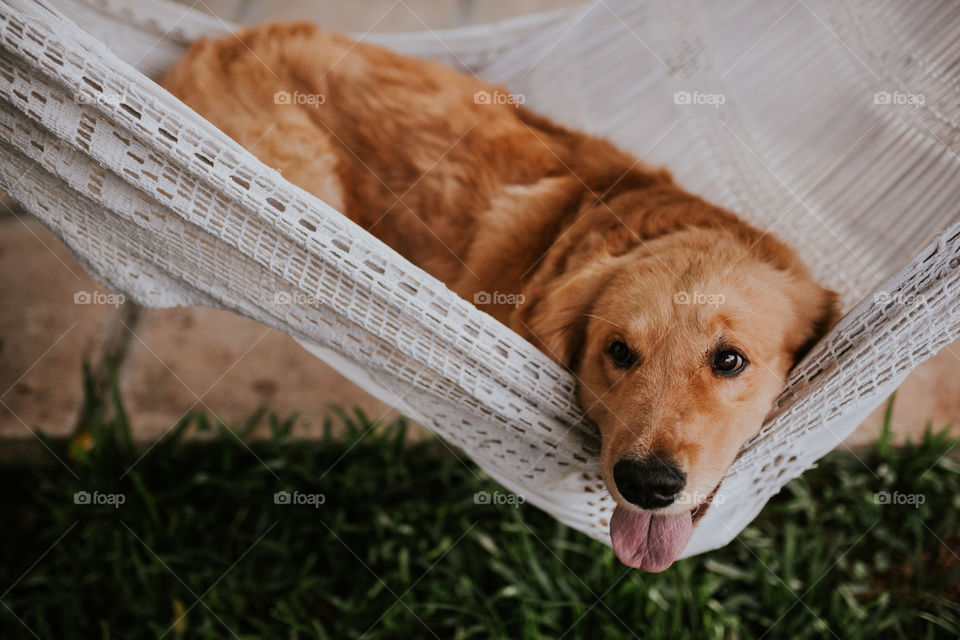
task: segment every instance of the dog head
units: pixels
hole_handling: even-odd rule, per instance
[[[585,212],[555,268],[522,318],[530,338],[577,376],[581,406],[602,433],[602,467],[607,487],[618,504],[610,524],[614,549],[623,563],[655,572],[667,568],[685,548],[697,516],[702,516],[723,477],[744,443],[758,432],[790,370],[836,320],[836,295],[814,283],[792,249],[691,195],[679,209],[655,207],[635,194],[603,205],[606,212]],[[611,215],[619,220],[613,227],[602,222]]]

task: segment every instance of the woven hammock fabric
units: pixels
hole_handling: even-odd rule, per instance
[[[771,496],[837,444],[921,362],[960,334],[960,8],[951,2],[925,4],[800,2],[682,3],[599,0],[579,10],[555,12],[480,27],[409,34],[361,34],[400,52],[437,59],[508,87],[531,107],[566,124],[606,136],[649,162],[668,166],[684,186],[796,245],[818,279],[844,296],[846,316],[794,371],[760,435],[745,446],[685,551],[686,556],[724,545],[749,523]],[[151,81],[183,54],[188,43],[201,35],[224,35],[237,27],[162,0],[5,0],[0,5],[0,185],[54,231],[98,280],[146,306],[205,305],[233,310],[290,334],[364,388],[462,449],[489,474],[563,522],[606,542],[613,504],[598,475],[596,432],[584,420],[574,398],[575,381],[540,352],[312,195],[291,185]]]

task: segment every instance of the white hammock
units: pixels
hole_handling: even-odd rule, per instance
[[[830,2],[708,4],[604,0],[584,8],[451,31],[364,36],[402,52],[438,59],[524,94],[527,105],[566,124],[607,136],[649,162],[669,166],[682,184],[796,246],[819,280],[844,294],[845,319],[795,370],[761,434],[745,447],[685,551],[687,556],[724,545],[746,526],[773,494],[843,440],[918,364],[960,334],[960,131],[960,4],[865,2],[841,7]],[[152,82],[199,35],[223,35],[236,27],[161,0],[5,0],[0,3],[0,185],[57,234],[97,279],[146,306],[205,305],[233,310],[290,334],[367,390],[465,450],[490,475],[562,521],[606,542],[612,503],[597,475],[596,434],[580,418],[571,377],[525,341],[454,294],[327,205],[287,182]],[[682,92],[723,95],[720,108],[683,103]]]

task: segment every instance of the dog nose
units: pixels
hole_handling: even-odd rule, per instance
[[[620,494],[628,501],[644,509],[653,509],[665,507],[672,503],[685,484],[685,474],[675,466],[657,459],[647,460],[624,459],[617,462],[613,469],[614,480]]]

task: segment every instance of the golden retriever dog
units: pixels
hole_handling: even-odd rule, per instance
[[[275,24],[250,29],[221,39],[197,41],[162,81],[168,90],[293,183],[318,196],[528,340],[576,376],[583,411],[601,432],[603,478],[617,505],[610,522],[612,544],[622,563],[649,571],[663,571],[678,557],[740,448],[761,426],[790,369],[833,324],[837,310],[836,295],[815,283],[796,254],[783,243],[679,187],[667,171],[651,169],[605,140],[564,128],[522,107],[505,90],[436,63],[410,58],[302,23]]]

